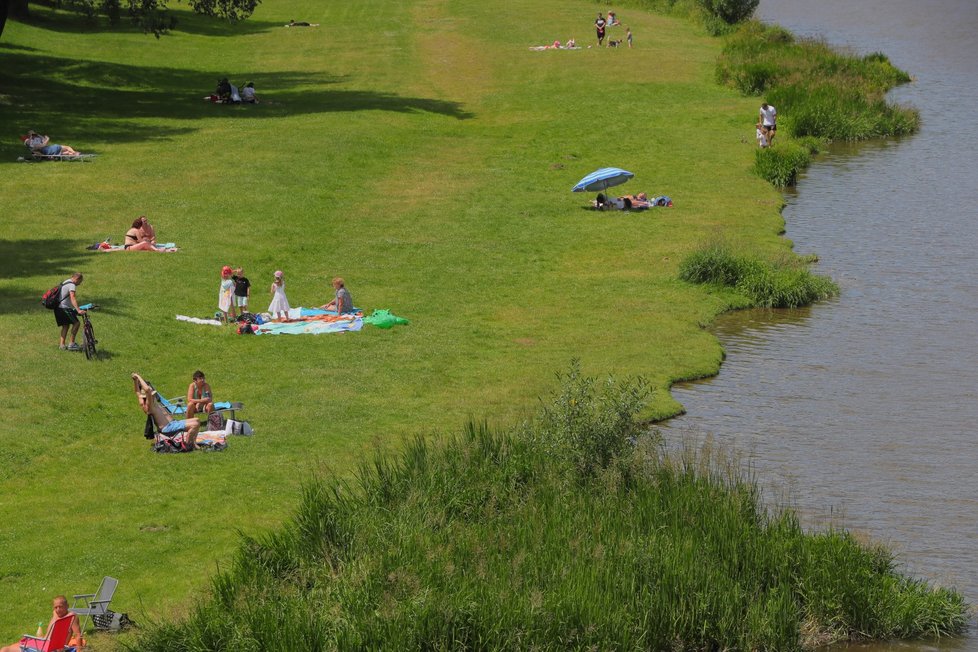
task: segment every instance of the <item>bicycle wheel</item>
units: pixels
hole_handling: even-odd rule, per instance
[[[84,329],[84,340],[83,349],[87,359],[91,360],[97,357],[96,344],[93,329],[89,323],[86,323]]]

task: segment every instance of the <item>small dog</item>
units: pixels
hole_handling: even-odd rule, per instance
[[[608,45],[608,47],[612,47],[616,48],[620,46],[621,45],[623,41],[620,39],[616,40],[609,40]]]

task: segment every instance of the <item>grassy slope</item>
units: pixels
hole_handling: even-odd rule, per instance
[[[12,638],[41,616],[50,594],[93,590],[104,573],[120,577],[119,606],[133,615],[179,608],[235,543],[235,532],[277,524],[294,505],[300,479],[319,464],[345,470],[368,451],[398,445],[406,436],[454,429],[468,415],[508,424],[528,412],[574,355],[587,373],[643,374],[663,390],[672,379],[714,373],[722,356],[718,343],[699,327],[724,306],[723,299],[674,280],[680,258],[718,233],[753,251],[783,250],[778,194],[751,174],[754,103],[712,83],[718,44],[677,20],[629,11],[637,49],[531,53],[526,46],[574,36],[590,42],[593,3],[540,0],[515,12],[499,0],[335,3],[297,0],[269,3],[237,30],[182,14],[182,29],[158,41],[131,31],[89,27],[40,12],[33,24],[8,23],[0,45],[0,202],[0,327],[5,343],[0,370],[0,592],[15,597],[0,614],[0,639]],[[241,263],[252,280],[259,307],[274,269],[284,269],[292,305],[323,302],[329,277],[342,274],[360,307],[388,307],[412,320],[410,327],[326,337],[245,338],[172,320],[175,313],[205,315],[214,309],[221,264]],[[171,396],[183,392],[195,368],[204,368],[219,397],[243,400],[259,435],[220,455],[156,456],[149,453],[127,374],[138,369]],[[35,302],[41,292],[76,268],[87,274],[79,296],[106,307],[94,320],[108,358],[98,364],[57,351],[53,318]],[[644,214],[610,216],[581,210],[589,198],[567,192],[583,174],[609,164],[637,173],[627,190],[671,194],[678,207]],[[118,242],[129,220],[146,212],[162,239],[180,243],[181,254],[88,254],[82,246],[111,234]],[[91,164],[17,165],[18,135],[30,126],[101,158]],[[255,107],[215,107],[200,100],[224,74],[239,84],[251,78],[267,102]],[[661,390],[652,409],[660,417],[679,407]],[[290,17],[324,23],[319,29],[281,29]]]

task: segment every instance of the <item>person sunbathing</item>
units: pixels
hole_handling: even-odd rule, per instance
[[[51,144],[48,136],[40,134],[29,129],[25,143],[32,151],[33,153],[46,156],[78,156],[80,153],[68,145]]]
[[[83,643],[77,616],[69,611],[68,601],[64,595],[58,595],[53,600],[53,614],[46,631],[49,632],[56,621],[70,614],[75,617],[72,620],[68,636],[65,640],[59,643],[59,649],[65,645],[78,647],[82,647]],[[33,649],[28,646],[33,642],[28,639],[22,639],[20,642],[0,648],[0,652],[20,652],[25,649]]]
[[[320,25],[318,23],[314,24],[308,22],[302,21],[298,22],[293,19],[289,23],[284,26],[287,27],[315,27]]]
[[[200,428],[200,421],[196,418],[188,418],[177,421],[156,399],[156,393],[152,386],[136,373],[131,374],[134,384],[134,390],[141,408],[146,414],[151,416],[157,428],[161,433],[171,436],[182,433],[184,445],[190,448],[196,448],[196,438]]]
[[[132,224],[131,228],[127,231],[124,237],[124,247],[126,251],[157,251],[153,243],[146,239],[141,228],[143,224],[143,218],[137,218]]]

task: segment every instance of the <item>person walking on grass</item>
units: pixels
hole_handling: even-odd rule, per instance
[[[603,46],[606,30],[606,21],[604,17],[601,13],[598,13],[598,16],[594,24],[595,24],[598,45],[599,47]]]
[[[765,102],[761,105],[759,113],[760,121],[765,138],[767,142],[767,146],[771,146],[777,130],[776,124],[777,112],[774,106]]]
[[[80,327],[78,315],[87,312],[79,307],[76,295],[77,286],[83,282],[83,276],[79,271],[61,283],[58,305],[54,309],[54,313],[57,324],[60,328],[59,348],[62,350],[79,351],[80,347],[76,342],[77,333]],[[65,338],[69,338],[67,344]]]
[[[626,27],[626,39],[629,50],[633,47],[633,38],[632,33],[629,27]]]

